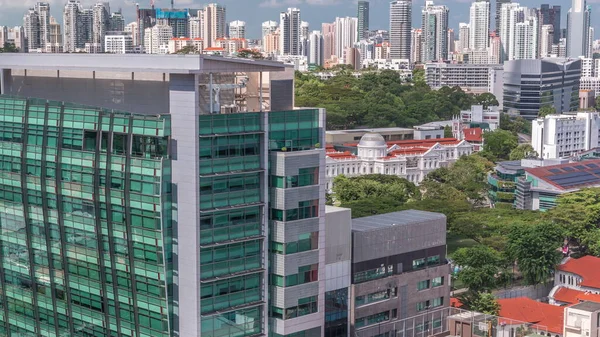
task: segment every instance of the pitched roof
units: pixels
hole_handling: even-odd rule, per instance
[[[588,292],[581,291],[564,287],[560,287],[555,293],[553,297],[555,301],[570,304],[574,304],[579,303],[584,301],[588,301],[600,303],[600,294],[595,294]]]
[[[562,190],[567,190],[600,184],[600,159],[588,160],[584,162],[579,162],[532,168],[526,168],[525,171],[529,174],[554,186]]]
[[[463,129],[464,138],[466,141],[473,142],[482,142],[483,138],[483,131],[481,128],[477,127],[475,128],[467,128]]]
[[[452,307],[459,308],[463,307],[463,303],[460,300],[460,299],[453,297],[451,297],[450,300],[450,306]]]
[[[583,280],[580,284],[582,286],[592,288],[596,288],[600,289],[600,258],[592,256],[585,256],[578,259],[568,259],[565,263],[558,266],[557,268],[558,270],[575,274],[581,276]]]
[[[326,156],[331,158],[334,159],[341,159],[356,158],[356,156],[352,154],[352,153],[348,151],[343,151],[345,152],[328,152],[327,151]]]
[[[519,298],[503,299],[498,300],[500,307],[499,315],[501,318],[499,323],[512,324],[507,320],[502,321],[502,318],[525,322],[534,324],[540,328],[546,328],[550,332],[562,335],[563,331],[564,311],[564,307],[543,303],[524,297]]]

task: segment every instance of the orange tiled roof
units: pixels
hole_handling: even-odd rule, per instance
[[[343,151],[345,152],[330,152],[326,154],[329,157],[333,159],[342,159],[351,158],[355,158],[357,157],[348,151]]]
[[[585,256],[578,259],[571,259],[567,260],[564,264],[558,266],[557,269],[566,272],[572,273],[581,276],[582,278],[581,286],[592,288],[596,288],[600,289],[600,258],[592,256]]]
[[[463,304],[458,298],[452,297],[450,299],[450,305],[451,307],[460,308],[464,305]]]
[[[564,287],[560,287],[558,291],[556,291],[553,297],[556,301],[569,304],[576,304],[580,302],[586,301],[590,301],[600,303],[600,294],[595,294],[587,292],[577,290]]]
[[[520,298],[504,299],[497,300],[500,306],[499,316],[502,317],[499,324],[502,324],[502,318],[531,323],[536,325],[542,328],[546,327],[548,331],[557,334],[563,334],[564,308],[562,307],[539,302],[525,297],[518,297]],[[510,321],[506,320],[503,322],[510,325]]]
[[[482,142],[483,136],[483,130],[480,128],[464,128],[463,131],[464,137],[466,141],[471,142]]]

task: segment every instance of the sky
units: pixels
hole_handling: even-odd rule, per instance
[[[279,21],[279,13],[290,7],[300,8],[302,21],[309,21],[311,30],[321,30],[321,23],[334,21],[335,17],[356,16],[356,0],[216,0],[215,2],[225,6],[227,10],[227,21],[241,20],[246,22],[247,38],[260,38],[261,30],[261,23],[268,20]],[[22,17],[26,10],[34,5],[37,0],[0,0],[0,25],[11,26],[22,25]],[[469,22],[469,7],[472,0],[434,0],[434,4],[443,4],[448,6],[450,10],[450,26],[458,34],[458,22]],[[370,0],[370,29],[389,29],[389,0]],[[136,0],[112,0],[110,3],[112,12],[122,8],[127,23],[135,20],[135,6]],[[566,12],[570,6],[571,0],[520,0],[521,6],[536,7],[543,3],[562,5],[562,19],[561,26],[566,28]],[[600,19],[594,20],[600,16],[600,0],[587,0],[592,7],[592,24],[596,31],[596,38],[600,38]],[[62,24],[62,9],[67,0],[44,0],[51,4],[51,14]],[[425,0],[413,0],[413,27],[421,27],[421,13],[420,8],[425,4]],[[175,8],[200,8],[209,1],[183,0],[175,0]],[[170,7],[170,0],[155,0],[156,7]],[[141,7],[150,7],[150,0],[138,0]],[[81,0],[82,5],[89,6],[98,1],[92,0]],[[495,7],[494,0],[492,0],[492,11]]]

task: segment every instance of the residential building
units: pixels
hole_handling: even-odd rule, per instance
[[[410,59],[410,55],[412,22],[412,0],[395,0],[390,3],[390,31],[389,35],[390,51],[390,58],[395,59]]]
[[[600,114],[596,112],[580,112],[570,115],[550,115],[532,120],[532,138],[531,143],[533,148],[542,158],[547,159],[569,157],[583,151],[589,150],[599,146]]]
[[[320,31],[314,31],[309,35],[309,39],[308,43],[309,47],[308,64],[314,64],[319,66],[323,66],[324,62],[323,37]]]
[[[496,33],[499,37],[503,39],[505,37],[501,35],[501,24],[502,10],[502,6],[505,4],[511,3],[513,1],[511,0],[496,0],[495,3],[495,27]]]
[[[93,20],[92,39],[91,43],[96,44],[104,45],[106,32],[108,31],[110,20],[110,12],[109,3],[99,2],[93,6]],[[102,48],[100,52],[104,51],[102,46]]]
[[[9,35],[8,32],[9,28],[6,26],[0,26],[0,46],[4,47],[5,43],[8,43],[10,39],[8,35]]]
[[[573,58],[577,58],[581,56],[591,57],[589,47],[589,34],[591,10],[587,5],[586,0],[572,0],[572,5],[567,15],[567,34],[566,47],[567,57]]]
[[[357,18],[348,17],[342,18],[337,17],[335,21],[335,35],[334,39],[335,43],[335,54],[338,58],[340,63],[346,63],[346,52],[348,48],[353,48],[356,42],[358,42],[357,29],[358,23]]]
[[[448,18],[449,10],[447,6],[441,5],[434,5],[433,1],[426,1],[426,5],[422,10],[422,39],[421,62],[442,61],[448,59]]]
[[[151,28],[146,28],[144,36],[145,40],[144,43],[145,53],[150,54],[157,54],[161,53],[161,46],[163,46],[163,50],[168,50],[168,45],[169,41],[173,38],[173,30],[171,26],[165,25],[156,25]]]
[[[234,38],[245,39],[246,37],[246,23],[243,21],[237,20],[229,23],[229,38]]]
[[[552,53],[552,48],[554,37],[554,30],[553,25],[546,24],[541,27],[540,42],[540,57],[544,58],[545,57],[550,57]]]
[[[324,62],[331,60],[333,55],[335,57],[335,50],[336,46],[335,41],[335,23],[322,23],[323,45],[323,56]]]
[[[502,43],[501,39],[496,32],[490,34],[489,50],[488,57],[488,64],[500,64],[503,62],[502,55]],[[500,106],[502,106],[502,102],[500,99]]]
[[[415,28],[411,32],[411,55],[410,60],[415,64],[420,64],[424,62],[422,58],[423,54],[423,30]]]
[[[375,59],[390,59],[391,57],[391,50],[390,43],[388,42],[383,42],[383,43],[375,45]],[[399,59],[401,60],[405,60],[402,62],[406,61],[410,63],[410,58],[406,59]]]
[[[369,1],[359,0],[357,6],[358,30],[358,39],[360,40],[369,38],[369,26],[370,28],[369,21],[370,17],[369,8]]]
[[[516,60],[505,62],[504,67],[503,111],[518,114],[527,119],[531,120],[536,118],[541,107],[548,105],[553,106],[557,112],[577,111],[579,104],[579,82],[581,74],[581,60],[554,58]]]
[[[273,33],[268,34],[263,37],[263,52],[267,54],[268,55],[276,55],[280,54],[280,40],[281,42],[279,30],[278,30]]]
[[[540,6],[540,10],[543,20],[542,25],[553,25],[553,31],[557,33],[553,38],[553,44],[558,44],[560,39],[560,32],[562,28],[561,25],[561,6],[557,5],[553,5],[551,6],[547,4],[543,4]]]
[[[502,76],[496,76],[496,72],[502,73],[502,65],[486,64],[460,64],[438,63],[427,63],[425,66],[425,78],[428,85],[434,89],[438,89],[445,86],[452,87],[457,86],[468,92],[479,93],[492,92],[498,97],[497,93],[501,92],[502,84]]]
[[[121,10],[117,11],[119,12],[115,12],[111,13],[109,20],[108,31],[117,32],[123,32],[125,29],[125,21],[123,16],[121,12]]]
[[[470,48],[470,25],[467,23],[459,23],[459,50],[456,50],[460,52]]]
[[[595,105],[596,101],[595,96],[595,92],[590,90],[580,90],[579,93],[579,108],[580,110],[584,110],[595,109]]]
[[[201,12],[199,16],[190,17],[188,21],[188,34],[190,38],[202,38],[203,34],[202,15],[202,11],[198,11]]]
[[[449,28],[447,34],[447,39],[448,45],[447,43],[448,54],[451,54],[455,52],[455,46],[456,38],[454,30],[455,29]]]
[[[300,10],[296,8],[288,8],[288,11],[280,13],[280,55],[301,55],[300,44],[300,33],[301,23]]]
[[[305,21],[301,21],[300,28],[300,55],[307,57],[308,55],[309,50],[308,43],[308,39],[310,32],[310,30],[309,23]],[[356,36],[356,31],[355,34]]]
[[[470,143],[452,138],[443,138],[443,130],[439,138],[434,138],[423,140],[411,140],[386,142],[381,135],[374,133],[368,133],[362,136],[359,142],[347,143],[340,146],[332,145],[327,145],[327,189],[331,190],[334,178],[341,174],[349,177],[373,174],[395,175],[406,179],[416,184],[420,183],[429,172],[441,167],[447,167],[464,155],[470,155],[473,151],[473,147]]]
[[[228,56],[237,54],[240,50],[248,48],[248,44],[246,39],[225,38],[217,39],[217,47],[221,47],[224,51],[224,55]]]
[[[503,52],[502,50],[503,60],[510,60],[514,59],[515,49],[515,45],[517,41],[516,31],[517,27],[517,24],[524,21],[526,15],[527,9],[526,7],[522,7],[517,3],[509,3],[502,4],[500,23],[500,39],[501,37]]]
[[[600,96],[600,77],[582,77],[580,80],[580,90],[586,90],[593,91],[595,96],[596,97]]]
[[[96,54],[103,53],[104,51],[103,44],[99,43],[85,43],[85,45],[82,51],[88,54]]]
[[[279,26],[279,24],[275,21],[265,21],[267,22],[263,22],[261,26],[262,30],[262,35],[260,35],[264,38],[267,35],[274,33],[278,30]]]
[[[594,301],[587,301],[576,304],[566,308],[564,308],[564,328],[563,336],[584,336],[588,334],[593,335],[598,335],[600,332],[600,304],[597,299]]]
[[[137,20],[139,35],[139,40],[142,45],[145,41],[145,29],[153,27],[156,23],[156,11],[153,5],[151,8],[143,8],[137,9]]]
[[[4,84],[0,98],[1,115],[20,114],[15,135],[4,141],[16,148],[24,141],[28,150],[40,155],[29,161],[30,170],[20,171],[26,157],[21,151],[7,152],[5,162],[15,166],[2,168],[14,191],[0,197],[2,218],[7,219],[0,237],[5,254],[1,267],[4,311],[0,318],[2,328],[22,335],[77,336],[110,336],[120,334],[142,336],[242,336],[276,334],[323,335],[326,269],[325,245],[325,150],[315,145],[323,143],[325,112],[319,109],[293,108],[293,70],[279,63],[194,55],[52,55],[4,55],[0,59]],[[236,73],[246,80],[244,100],[239,102],[227,86],[237,84]],[[60,189],[42,187],[43,193],[31,186],[41,179]],[[237,104],[237,113],[222,113],[233,104]],[[219,98],[213,97],[215,85],[222,85]],[[257,93],[264,89],[263,105]]]
[[[538,17],[534,15],[528,15],[522,22],[518,22],[514,28],[514,32],[512,44],[508,56],[508,60],[535,59],[538,57],[539,49],[538,51],[539,35],[539,24]]]
[[[193,47],[198,53],[202,53],[204,49],[203,40],[199,38],[172,38],[168,44],[169,54],[174,54],[186,47]]]
[[[156,9],[156,24],[163,26],[170,26],[173,32],[173,36],[180,37],[189,37],[189,19],[190,15],[188,9],[179,9],[169,8],[167,9]],[[216,29],[220,29],[220,23],[224,25],[224,17],[220,17],[216,19],[212,17],[208,19],[209,23],[215,23],[217,27]],[[226,32],[223,27],[223,30],[216,33],[225,36]],[[213,12],[208,13],[207,15],[215,14],[218,9]],[[221,19],[223,22],[214,21],[213,19],[217,20]],[[210,25],[208,29],[212,28]],[[218,6],[217,6],[219,8],[223,8]]]
[[[444,214],[412,210],[352,219],[352,255],[350,297],[350,336],[362,337],[394,334],[406,325],[415,329],[415,321],[422,331],[427,327],[439,328],[445,325],[446,317],[430,314],[448,306],[450,302],[450,267],[446,260],[446,218]]]
[[[133,38],[131,33],[121,32],[107,32],[105,36],[104,48],[104,52],[108,53],[119,54],[128,54],[134,52],[134,47]]]
[[[496,336],[508,337],[516,331],[524,329],[522,322],[529,323],[527,329],[540,329],[544,332],[536,332],[544,335],[561,336],[563,332],[564,310],[563,308],[531,299],[526,297],[518,297],[514,298],[498,299],[497,301],[500,308],[499,313],[500,318],[499,321],[501,333]]]
[[[15,27],[8,29],[8,41],[14,43],[16,48],[22,53],[27,52],[27,41],[25,37],[25,32],[24,27],[20,26],[15,26]]]
[[[199,13],[201,16],[202,28],[203,36],[199,36],[204,39],[204,48],[213,47],[217,47],[217,39],[225,37],[227,33],[226,28],[226,9],[224,6],[213,3],[205,6]],[[178,34],[177,37],[181,37]]]
[[[594,187],[600,187],[600,174],[596,173],[600,170],[600,160],[594,159],[583,162],[579,162],[534,168],[525,168],[525,177],[521,177],[517,180],[516,189],[516,196],[515,205],[517,209],[534,210],[546,211],[556,206],[558,197],[563,194],[579,191],[580,189]]]
[[[460,140],[465,139],[464,129],[479,128],[486,131],[493,131],[499,128],[500,120],[500,109],[496,106],[492,106],[485,108],[481,105],[472,105],[470,110],[461,110],[459,115],[453,118],[452,125],[453,138],[454,137]]]
[[[40,27],[39,16],[34,8],[30,8],[25,15],[23,19],[23,24],[27,46],[27,50],[36,50],[41,47],[40,38]]]
[[[79,37],[81,48],[85,47],[85,44],[92,43],[93,39],[93,31],[94,13],[92,8],[81,8],[77,15],[77,29]]]
[[[140,46],[142,43],[141,39],[140,41],[140,36],[137,22],[132,22],[128,24],[125,27],[124,31],[131,34],[134,47],[135,46]]]
[[[488,48],[489,41],[490,25],[489,19],[490,19],[490,1],[477,1],[472,3],[470,10],[470,21],[469,26],[470,30],[469,35],[469,48],[473,50],[484,50]]]

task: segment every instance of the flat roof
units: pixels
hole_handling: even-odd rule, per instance
[[[594,312],[600,310],[600,303],[586,301],[570,306],[569,308],[586,311],[590,312]]]
[[[366,128],[356,129],[340,130],[336,130],[326,131],[327,134],[333,134],[331,135],[340,134],[346,134],[363,133],[367,132],[380,133],[385,133],[402,132],[413,131],[413,129],[409,128],[395,127],[391,127],[393,128]]]
[[[367,232],[395,226],[404,226],[412,224],[416,224],[428,221],[437,220],[446,218],[445,214],[416,210],[405,210],[407,211],[402,211],[366,217],[354,219],[352,221],[352,231],[359,232]]]
[[[176,74],[197,74],[211,72],[261,72],[284,71],[288,66],[280,62],[204,55],[176,55],[170,54],[166,55],[148,54],[90,54],[70,53],[56,54],[16,53],[1,53],[0,58],[0,69],[54,70],[96,71],[119,72],[152,72]]]
[[[589,186],[595,186],[600,184],[600,159],[579,162],[534,168],[526,168],[525,171],[529,174],[554,186],[562,190],[568,190],[576,188],[581,188]]]
[[[346,208],[334,206],[326,205],[326,214],[340,212],[345,212],[351,210],[348,208]]]

